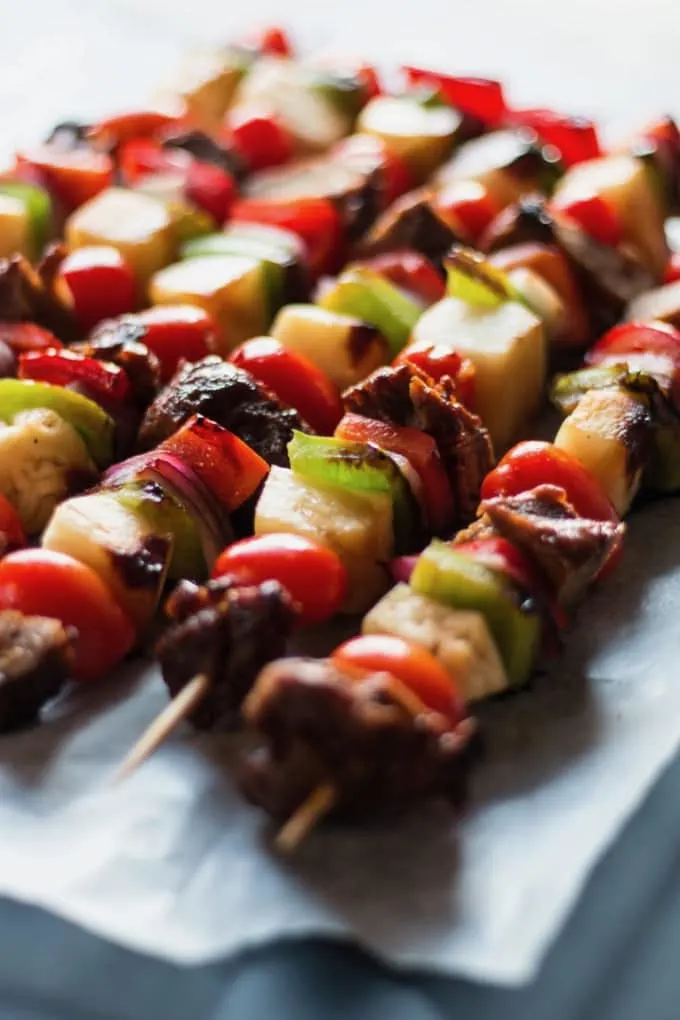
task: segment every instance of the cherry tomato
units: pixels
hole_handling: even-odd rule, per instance
[[[343,242],[342,219],[333,202],[324,198],[313,198],[290,201],[273,201],[244,198],[237,200],[232,207],[231,218],[235,221],[256,222],[289,230],[298,235],[305,244],[307,261],[310,272],[315,277],[332,271],[338,264]]]
[[[398,198],[413,188],[414,184],[411,172],[402,158],[389,148],[383,140],[373,135],[359,133],[353,134],[342,140],[330,151],[331,160],[337,159],[350,166],[355,166],[358,172],[369,174],[375,172],[380,181],[380,209],[386,208]]]
[[[499,210],[484,185],[475,181],[453,181],[441,189],[432,199],[432,206],[438,214],[454,231],[459,232],[470,244],[476,244],[497,214]]]
[[[441,714],[455,727],[466,715],[465,705],[454,680],[434,656],[421,646],[396,636],[375,634],[356,637],[340,645],[331,655],[331,659],[341,668],[345,667],[351,671],[386,672],[397,678],[417,696],[428,708]]]
[[[19,360],[18,377],[64,387],[77,382],[85,385],[95,399],[120,403],[125,401],[130,391],[130,384],[125,370],[118,365],[96,359],[65,349],[21,353]]]
[[[58,280],[63,281],[73,301],[73,310],[79,323],[84,331],[88,332],[103,319],[116,317],[133,311],[136,306],[136,284],[134,274],[116,248],[102,245],[83,247],[69,253],[61,264],[58,274]]]
[[[671,255],[664,274],[664,284],[676,283],[680,279],[680,253],[674,251]]]
[[[0,494],[0,556],[9,550],[21,548],[27,544],[25,533],[18,513],[4,495]]]
[[[51,617],[77,629],[75,677],[82,680],[92,680],[101,676],[114,666],[127,654],[136,639],[134,627],[99,576],[88,566],[65,554],[43,549],[26,549],[10,554],[0,561],[0,609],[14,609],[29,615],[41,615]]]
[[[482,501],[497,496],[512,496],[532,489],[543,484],[553,484],[563,489],[577,514],[585,518],[618,522],[619,517],[596,478],[587,471],[575,457],[547,442],[539,441],[524,441],[512,448],[486,477],[481,488]]]
[[[346,567],[335,552],[306,538],[293,534],[277,533],[256,536],[239,541],[227,548],[218,558],[212,572],[212,578],[230,575],[247,583],[256,583],[267,580],[277,580],[301,607],[300,623],[304,625],[319,624],[333,617],[341,607],[347,591],[348,581]]]
[[[408,84],[415,87],[421,86],[438,90],[444,100],[463,113],[481,120],[486,125],[490,127],[499,125],[503,121],[507,108],[502,86],[498,81],[472,77],[456,77],[412,66],[406,66],[401,69],[405,73]]]
[[[262,55],[267,55],[289,57],[293,57],[293,48],[291,40],[285,30],[277,26],[267,26],[247,34],[238,42],[247,48],[255,50]]]
[[[403,349],[394,361],[395,365],[406,363],[411,363],[438,382],[446,375],[454,381],[457,399],[469,409],[474,409],[475,404],[476,378],[475,366],[470,360],[444,345],[437,345],[425,340],[415,341]]]
[[[170,379],[181,361],[196,362],[215,349],[216,330],[215,323],[207,313],[198,307],[189,305],[159,305],[142,310],[133,317],[135,321],[146,327],[143,343],[158,357],[161,368],[161,381],[166,382]]]
[[[237,193],[236,185],[232,177],[220,167],[194,159],[190,164],[187,173],[184,190],[184,194],[187,200],[210,215],[218,225],[222,225],[226,220]]]
[[[613,208],[602,198],[596,194],[589,197],[562,205],[556,202],[555,208],[563,215],[575,221],[587,235],[599,243],[611,247],[616,247],[622,241],[622,231],[620,223]]]
[[[191,161],[191,156],[182,150],[164,148],[158,140],[146,137],[135,137],[121,143],[117,155],[119,172],[123,182],[129,186],[134,186],[147,175],[177,172],[181,174],[185,174]]]
[[[151,110],[118,115],[103,120],[91,126],[88,131],[88,137],[102,145],[114,147],[131,139],[148,138],[177,125],[177,118],[167,114]]]
[[[445,296],[445,281],[426,257],[416,251],[406,250],[385,253],[366,260],[362,260],[362,264],[370,267],[402,289],[411,293],[420,301],[430,306]]]
[[[292,137],[283,124],[271,110],[254,105],[240,105],[232,109],[228,116],[227,129],[229,137],[233,140],[239,153],[252,171],[273,167],[286,162],[292,155],[294,147]]]
[[[49,331],[33,323],[27,322],[12,323],[0,322],[0,341],[4,342],[17,355],[26,351],[37,351],[49,349],[58,349],[63,346],[60,340]]]
[[[453,492],[435,440],[418,428],[402,427],[350,413],[343,416],[334,433],[338,437],[352,441],[373,443],[381,449],[404,456],[417,474],[423,489],[423,498],[429,523],[433,531],[440,534],[451,525],[455,510]]]
[[[304,420],[319,434],[331,436],[342,415],[343,409],[338,390],[319,368],[302,355],[285,347],[277,340],[266,336],[247,341],[232,352],[229,361],[251,373],[254,377],[274,392],[282,402],[296,409]]]
[[[674,404],[680,407],[680,332],[669,325],[659,323],[655,325],[640,323],[623,323],[607,332],[586,355],[586,363],[594,365],[608,365],[626,363],[631,370],[649,373],[670,396]]]
[[[559,151],[562,164],[567,168],[581,162],[600,157],[602,152],[595,124],[587,118],[563,115],[548,109],[519,109],[511,111],[508,116],[508,123],[533,129],[543,142],[553,146]]]
[[[61,203],[66,213],[71,212],[113,184],[114,180],[114,163],[108,154],[83,147],[65,151],[46,144],[41,147],[17,154],[17,166],[31,166],[38,171],[49,190]]]

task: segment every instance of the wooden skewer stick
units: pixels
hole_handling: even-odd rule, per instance
[[[162,744],[205,697],[211,686],[211,679],[205,674],[198,674],[187,684],[152,722],[133,747],[115,773],[114,782],[119,782],[131,775]]]
[[[279,831],[275,839],[275,845],[279,851],[287,853],[292,852],[306,837],[316,825],[335,805],[337,797],[335,786],[331,782],[318,785],[307,799],[300,805]]]

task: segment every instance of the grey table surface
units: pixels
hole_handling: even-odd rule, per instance
[[[547,958],[536,981],[519,991],[487,988],[464,981],[392,973],[354,949],[318,943],[276,946],[210,967],[182,969],[123,950],[36,909],[0,899],[0,1016],[30,1020],[96,1018],[115,1020],[309,1020],[313,1018],[434,1020],[450,1016],[488,1020],[672,1020],[680,1019],[680,970],[676,962],[680,933],[680,761],[675,760],[593,875],[571,919]],[[503,76],[516,102],[559,107],[604,118],[614,134],[657,112],[680,112],[677,5],[671,0],[573,0],[561,6],[533,0],[471,2],[348,0],[336,8],[305,0],[282,5],[271,0],[248,0],[247,21],[283,20],[303,42],[383,54],[433,59],[462,72]],[[40,137],[57,120],[125,107],[144,95],[168,74],[183,49],[197,40],[218,41],[243,24],[244,6],[193,0],[60,0],[0,0],[0,158]]]

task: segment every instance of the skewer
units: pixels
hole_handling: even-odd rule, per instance
[[[152,722],[133,747],[116,771],[113,782],[117,783],[127,778],[143,764],[174,731],[204,698],[210,689],[211,681],[207,674],[198,674],[187,684]]]

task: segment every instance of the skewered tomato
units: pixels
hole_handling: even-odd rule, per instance
[[[191,161],[191,156],[183,150],[165,148],[155,138],[134,136],[121,144],[117,155],[119,172],[123,183],[128,186],[134,186],[147,175],[177,172],[181,174],[185,173]]]
[[[406,290],[429,306],[444,297],[445,289],[444,279],[425,256],[415,251],[406,250],[385,253],[361,262],[385,277],[401,289]]]
[[[222,225],[227,218],[237,193],[236,185],[232,177],[223,169],[210,163],[194,160],[189,165],[185,182],[184,191],[185,199],[210,215],[218,225]]]
[[[100,144],[113,147],[131,139],[148,138],[177,125],[177,118],[161,112],[152,111],[141,111],[113,116],[102,120],[91,126],[88,130],[88,137]]]
[[[136,287],[134,274],[116,248],[104,245],[83,247],[68,254],[60,266],[58,278],[64,282],[72,298],[74,313],[84,331],[88,331],[105,318],[113,318],[133,311],[136,306]]]
[[[439,215],[453,230],[462,234],[469,243],[475,244],[500,211],[483,184],[476,181],[453,181],[441,189],[432,199],[433,207]]]
[[[240,40],[240,44],[263,55],[281,56],[289,58],[293,56],[293,46],[288,34],[279,26],[266,26],[245,36]]]
[[[290,158],[293,152],[293,140],[284,125],[274,113],[264,108],[252,105],[234,107],[230,112],[227,123],[229,137],[233,140],[239,153],[252,171],[260,170],[282,164]]]
[[[631,370],[649,373],[669,395],[676,406],[680,406],[680,332],[669,325],[660,323],[653,325],[631,322],[616,326],[599,339],[586,356],[586,363],[593,365],[608,365],[626,363]]]
[[[282,402],[297,410],[303,419],[316,431],[323,435],[331,435],[342,415],[342,405],[337,388],[330,381],[311,361],[272,338],[262,337],[247,341],[231,353],[229,360],[234,364],[246,370],[276,394]]]
[[[33,323],[27,322],[12,323],[0,322],[0,340],[9,346],[16,355],[26,351],[39,351],[49,349],[58,349],[63,346],[60,340],[49,331]]]
[[[485,478],[481,490],[482,500],[500,496],[512,496],[532,489],[543,484],[553,484],[565,490],[568,500],[579,516],[596,520],[619,521],[618,515],[596,479],[574,457],[550,443],[541,441],[526,441],[518,444],[509,451]]]
[[[311,273],[315,276],[331,271],[337,266],[343,239],[342,219],[334,204],[326,198],[314,198],[285,201],[246,199],[237,199],[232,208],[231,217],[233,221],[253,222],[285,229],[297,234],[305,244],[307,262]]]
[[[67,555],[44,549],[26,549],[7,555],[0,563],[0,609],[15,609],[25,614],[51,617],[77,629],[75,677],[82,680],[92,680],[101,676],[114,666],[127,654],[136,639],[134,627],[99,576],[89,567]]]
[[[552,145],[559,151],[562,164],[567,168],[581,162],[600,157],[602,153],[595,124],[587,118],[562,115],[549,109],[519,109],[509,112],[508,122],[513,125],[529,127],[537,133],[543,142]]]
[[[83,384],[95,399],[102,399],[108,401],[123,402],[130,393],[130,385],[126,372],[120,366],[93,358],[65,349],[21,353],[17,377],[64,387],[76,383]]]
[[[30,167],[36,170],[50,192],[55,195],[62,204],[65,212],[69,213],[114,183],[114,166],[111,157],[104,153],[81,147],[65,151],[49,145],[45,145],[39,148],[17,154],[17,164],[19,168]]]
[[[19,514],[5,496],[0,493],[0,555],[9,550],[26,546],[26,538]]]
[[[193,305],[157,305],[141,311],[133,318],[147,328],[142,342],[158,357],[161,368],[161,381],[166,382],[170,379],[181,361],[195,362],[214,350],[216,334],[215,321],[203,310]]]
[[[474,77],[456,77],[413,66],[405,66],[403,69],[409,85],[436,89],[445,101],[463,113],[479,119],[487,126],[497,126],[504,118],[507,109],[502,87],[498,81]]]
[[[301,608],[299,620],[304,625],[319,624],[333,617],[344,601],[348,585],[347,573],[343,563],[335,552],[308,539],[294,534],[272,533],[244,539],[228,547],[217,560],[212,572],[212,577],[232,576],[245,583],[257,583],[268,580],[276,580],[286,589]]]
[[[347,668],[351,671],[387,672],[402,682],[429,708],[442,714],[454,725],[460,722],[466,714],[463,702],[452,677],[426,649],[414,643],[392,635],[365,635],[350,640],[342,644],[332,653],[331,658],[338,666]]]
[[[398,454],[405,457],[418,476],[423,492],[423,499],[429,524],[437,534],[450,527],[455,511],[453,493],[435,441],[432,437],[416,428],[402,427],[350,413],[343,417],[335,431],[337,437],[357,442],[372,443],[385,451]]]
[[[447,346],[434,344],[422,340],[414,342],[403,349],[395,360],[394,364],[411,363],[437,381],[448,375],[455,383],[457,397],[468,409],[475,409],[475,368],[472,362]]]
[[[615,247],[621,243],[622,237],[621,225],[614,210],[601,196],[593,195],[589,197],[564,204],[556,204],[555,208],[562,214],[575,221],[587,235],[599,243],[611,247]]]

